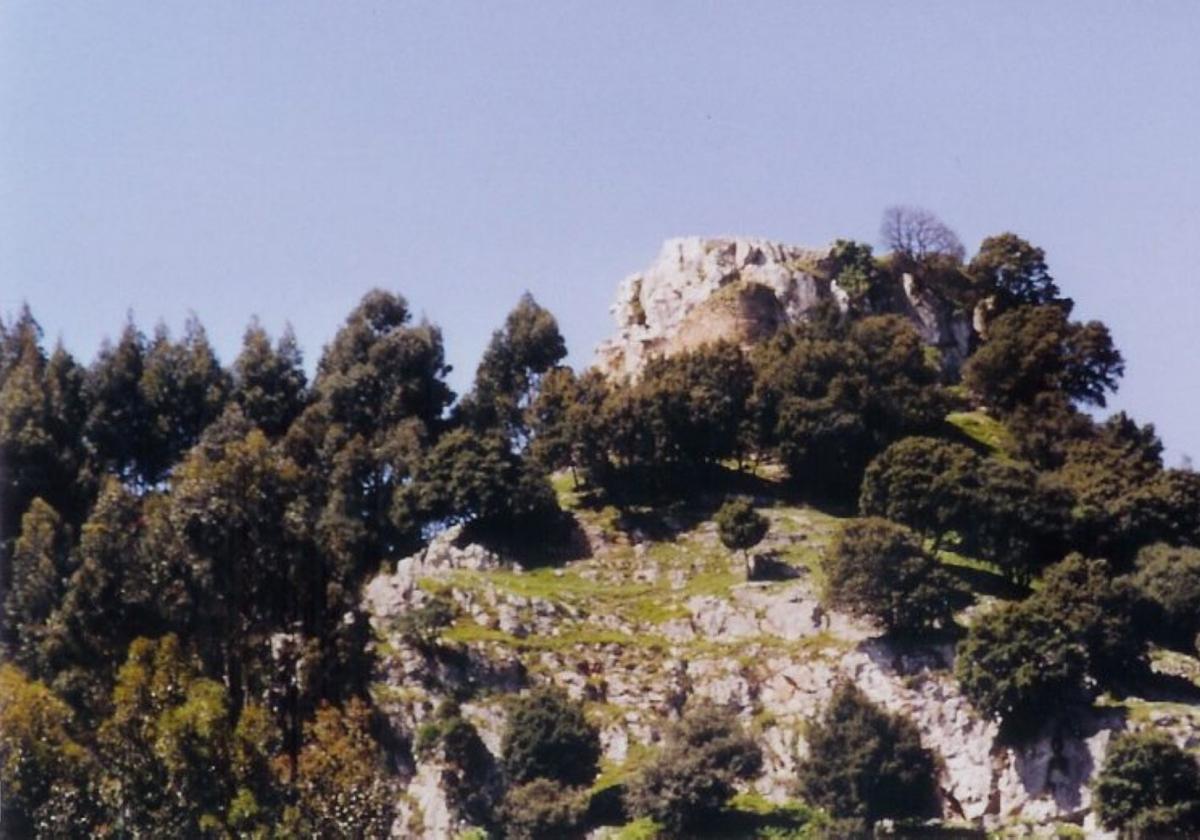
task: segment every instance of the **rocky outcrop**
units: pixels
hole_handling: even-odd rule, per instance
[[[690,237],[666,240],[656,260],[648,268],[622,281],[612,311],[617,323],[617,333],[598,347],[597,366],[611,375],[636,377],[649,357],[670,354],[722,339],[748,345],[765,339],[781,326],[805,320],[817,305],[830,299],[843,310],[849,302],[846,292],[827,276],[826,265],[830,249],[808,249],[757,238],[714,238]],[[971,337],[971,320],[907,276],[894,310],[911,320],[925,341],[941,351],[946,366],[956,366],[965,358]]]
[[[505,696],[536,683],[554,683],[585,704],[599,726],[606,760],[615,767],[660,740],[664,727],[692,698],[705,698],[735,709],[758,739],[765,755],[763,773],[752,786],[770,799],[785,800],[791,793],[798,763],[805,754],[804,732],[824,708],[838,681],[850,680],[881,705],[916,722],[925,745],[939,753],[944,767],[939,781],[944,817],[993,828],[1072,822],[1099,836],[1090,814],[1090,781],[1113,733],[1127,726],[1156,726],[1186,745],[1196,745],[1200,721],[1173,709],[1131,721],[1123,709],[1081,709],[1067,720],[1048,721],[1043,732],[1017,747],[1000,741],[995,723],[981,719],[962,695],[952,675],[953,645],[887,644],[863,621],[822,608],[805,565],[786,581],[737,583],[742,564],[720,550],[709,522],[665,543],[596,541],[592,557],[563,569],[522,572],[477,546],[460,546],[451,533],[370,583],[365,597],[378,640],[379,670],[375,699],[402,741],[411,740],[446,697],[465,698],[461,714],[474,723],[487,749],[497,757],[506,714]],[[437,753],[422,757],[407,755],[395,764],[409,769],[396,836],[455,838],[470,822],[457,809],[456,777]],[[452,600],[459,619],[435,645],[416,643],[398,631],[404,614],[425,604],[435,591]],[[774,550],[819,551],[824,526],[805,519],[806,535],[771,536],[767,542]],[[775,529],[783,529],[794,514],[773,513]]]

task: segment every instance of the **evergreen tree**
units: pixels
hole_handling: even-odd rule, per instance
[[[71,709],[40,681],[31,681],[12,664],[0,664],[0,784],[4,792],[4,832],[8,837],[72,837],[97,831],[104,825],[95,798],[97,767],[91,755],[79,740],[76,721]]]
[[[1124,370],[1124,360],[1114,345],[1107,327],[1096,321],[1086,323],[1070,322],[1062,307],[1055,305],[1019,307],[1000,316],[989,327],[987,341],[972,356],[963,369],[963,383],[988,405],[1006,412],[1031,403],[1043,392],[1060,393],[1076,402],[1103,407],[1106,403],[1106,394],[1115,390]]]
[[[993,317],[1021,306],[1039,306],[1056,303],[1069,311],[1072,303],[1062,299],[1058,288],[1046,265],[1044,251],[1011,232],[985,238],[978,252],[967,267],[967,271],[983,295],[992,297],[991,313]]]
[[[93,472],[113,474],[125,481],[144,481],[147,449],[151,442],[150,420],[140,384],[144,368],[146,347],[144,337],[130,319],[115,345],[106,340],[97,357],[88,370],[84,385],[88,414],[84,424],[84,435]]]
[[[74,567],[60,606],[47,620],[45,635],[38,652],[38,672],[52,675],[51,686],[91,723],[106,710],[111,682],[128,642],[142,632],[154,632],[158,625],[154,612],[155,594],[137,585],[153,577],[141,574],[138,568],[144,558],[138,547],[143,525],[141,501],[113,477],[104,483],[92,513],[84,524],[72,563]]]
[[[307,396],[307,384],[302,365],[302,356],[290,324],[273,347],[265,329],[255,319],[245,330],[242,349],[233,366],[234,388],[232,398],[240,407],[247,420],[272,438],[282,435],[305,407]]]
[[[851,522],[843,528],[825,562],[826,597],[831,606],[862,616],[874,617],[890,632],[910,633],[948,627],[953,624],[954,601],[964,594],[959,586],[924,549],[915,534],[903,527],[882,519],[870,518]]]
[[[626,797],[626,806],[633,815],[650,817],[663,826],[670,836],[692,836],[696,829],[705,826],[725,808],[737,785],[755,776],[762,767],[762,752],[730,711],[710,704],[699,704],[688,708],[677,722],[667,729],[662,750],[631,780]]]
[[[588,721],[581,706],[572,702],[559,689],[539,688],[517,700],[510,711],[501,746],[504,768],[511,784],[520,784],[542,777],[571,786],[590,784],[596,774],[601,753],[598,728]]]
[[[721,543],[730,551],[741,551],[748,570],[750,565],[748,551],[760,542],[766,535],[770,526],[769,519],[755,511],[749,500],[743,499],[735,499],[727,502],[718,510],[714,517]]]
[[[384,837],[391,829],[396,794],[384,768],[382,756],[370,733],[370,710],[362,701],[351,700],[342,708],[324,704],[305,728],[305,741],[294,775],[285,777],[295,791],[295,805],[285,811],[282,827],[298,836],[329,837]]]
[[[799,767],[799,787],[805,801],[822,808],[842,822],[842,827],[856,834],[882,819],[900,819],[927,816],[936,811],[938,760],[932,752],[922,746],[918,728],[907,718],[891,715],[871,702],[857,687],[842,682],[835,689],[827,708],[808,734],[809,753]]]
[[[1156,731],[1119,734],[1109,745],[1103,766],[1094,783],[1097,814],[1105,828],[1121,831],[1121,837],[1140,838],[1194,836],[1200,829],[1200,767],[1195,758],[1178,747],[1167,735]]]
[[[193,315],[187,321],[183,338],[177,342],[172,340],[166,327],[160,324],[145,354],[139,386],[147,415],[150,437],[142,466],[143,476],[151,485],[160,480],[185,451],[195,445],[204,429],[221,414],[230,389],[229,376],[221,367],[199,321]]]
[[[51,506],[39,498],[35,498],[23,517],[20,537],[16,540],[12,557],[12,581],[3,605],[6,643],[15,653],[15,659],[28,671],[36,671],[38,664],[37,653],[46,631],[45,623],[62,598],[64,581],[69,573],[68,556],[70,540],[60,516]]]
[[[473,426],[479,430],[499,428],[518,444],[524,444],[529,435],[525,414],[535,398],[541,378],[566,356],[566,348],[555,318],[549,311],[537,304],[531,294],[525,293],[507,317],[503,328],[494,333],[477,370],[472,393],[463,401],[462,412]]]

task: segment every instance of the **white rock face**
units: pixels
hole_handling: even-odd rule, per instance
[[[617,322],[617,333],[597,348],[597,367],[612,375],[636,377],[649,357],[693,348],[721,338],[747,345],[766,338],[781,326],[803,320],[818,303],[831,298],[844,310],[849,297],[836,283],[822,278],[819,266],[829,255],[829,248],[809,249],[758,238],[731,237],[727,238],[684,237],[666,240],[656,260],[645,270],[623,280],[611,310]],[[949,365],[958,364],[965,356],[972,332],[970,318],[952,312],[941,300],[917,287],[910,277],[902,288],[906,300],[896,311],[913,322],[925,341],[941,349]]]

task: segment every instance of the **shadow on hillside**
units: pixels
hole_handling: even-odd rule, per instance
[[[1029,588],[1015,583],[1008,578],[996,571],[943,562],[942,568],[961,582],[969,592],[979,595],[995,597],[1006,600],[1022,600],[1030,594]]]
[[[1160,673],[1151,671],[1143,675],[1132,684],[1128,692],[1151,702],[1164,702],[1194,705],[1200,704],[1200,687],[1191,680],[1181,675]]]
[[[465,528],[458,541],[461,546],[474,541],[506,559],[519,561],[522,566],[529,568],[561,565],[568,562],[590,558],[592,554],[588,538],[577,518],[569,512],[562,512],[551,520],[541,520],[498,531]]]
[[[646,539],[654,541],[669,540],[710,520],[719,508],[730,498],[739,496],[751,499],[755,506],[766,507],[782,504],[798,504],[808,501],[800,492],[786,482],[767,478],[721,465],[712,465],[704,469],[682,476],[668,477],[631,475],[605,489],[595,488],[579,492],[579,503],[582,508],[595,511],[612,505],[618,512],[616,527],[635,541]],[[817,504],[819,510],[840,515],[845,512]]]

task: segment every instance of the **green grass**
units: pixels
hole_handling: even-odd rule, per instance
[[[953,412],[946,416],[947,423],[954,427],[967,438],[982,446],[994,455],[1010,456],[1016,451],[1016,444],[1010,432],[1001,422],[979,410],[967,412]]]
[[[661,826],[650,818],[641,818],[625,825],[612,834],[610,840],[657,840],[662,832]]]

